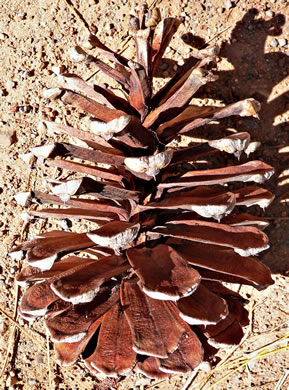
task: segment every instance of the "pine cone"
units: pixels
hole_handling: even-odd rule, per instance
[[[250,141],[250,135],[245,132],[181,148],[173,147],[171,141],[181,134],[192,134],[194,129],[215,120],[233,115],[249,116],[257,113],[260,104],[252,98],[223,107],[198,107],[190,104],[191,99],[201,86],[216,79],[209,69],[215,59],[216,49],[211,47],[188,59],[160,90],[153,94],[152,82],[165,50],[181,22],[170,17],[159,23],[159,11],[150,12],[144,5],[131,20],[131,31],[136,43],[136,63],[112,51],[91,34],[89,40],[90,48],[94,48],[112,62],[111,66],[78,47],[72,53],[76,60],[89,62],[118,82],[128,96],[127,100],[102,87],[90,85],[74,74],[60,75],[64,88],[45,91],[51,97],[59,97],[64,103],[76,106],[91,116],[91,132],[48,121],[41,123],[50,132],[62,133],[86,142],[87,147],[61,142],[34,148],[33,153],[48,165],[82,174],[71,180],[51,184],[51,194],[36,191],[28,194],[32,202],[47,203],[62,206],[29,211],[32,216],[87,220],[96,224],[95,230],[84,233],[51,230],[14,249],[24,251],[29,265],[18,274],[17,282],[28,286],[21,300],[20,313],[28,321],[43,315],[55,349],[57,360],[63,365],[72,365],[80,356],[92,371],[110,376],[127,375],[135,370],[155,378],[162,378],[174,373],[187,373],[204,362],[214,363],[218,347],[237,345],[243,337],[242,326],[248,325],[248,314],[244,306],[246,299],[224,286],[222,282],[246,284],[260,288],[273,283],[269,270],[253,256],[268,248],[268,237],[260,230],[267,225],[263,219],[244,213],[232,213],[236,206],[268,205],[274,197],[270,192],[255,185],[231,187],[234,182],[263,182],[273,174],[273,169],[259,160],[223,168],[198,170],[194,164],[200,158],[210,159],[222,151],[238,156],[254,151],[258,143]]]

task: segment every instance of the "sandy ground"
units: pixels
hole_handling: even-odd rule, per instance
[[[289,385],[289,354],[288,350],[289,316],[288,301],[289,249],[288,176],[289,141],[288,137],[289,81],[289,29],[287,20],[289,16],[289,2],[285,0],[240,0],[158,1],[163,16],[177,16],[184,21],[166,53],[167,60],[162,64],[159,82],[163,82],[193,51],[193,46],[213,40],[220,44],[221,52],[218,67],[219,80],[200,92],[199,97],[206,98],[206,104],[212,104],[216,101],[227,104],[248,97],[253,97],[263,103],[259,121],[253,118],[232,118],[200,130],[200,135],[228,128],[249,131],[254,139],[263,143],[254,155],[254,159],[261,159],[275,167],[276,173],[266,187],[276,194],[275,202],[266,210],[251,209],[252,213],[268,218],[270,225],[265,232],[270,236],[271,249],[260,257],[274,272],[275,285],[262,292],[243,287],[240,292],[250,299],[251,324],[246,330],[246,339],[236,350],[222,351],[223,365],[209,373],[197,372],[192,376],[176,375],[165,381],[152,381],[139,375],[129,378],[103,380],[91,376],[81,363],[72,367],[62,368],[55,363],[41,320],[30,325],[16,316],[17,303],[22,291],[15,287],[14,277],[22,263],[8,254],[14,243],[56,226],[54,222],[37,220],[27,225],[20,216],[24,209],[15,203],[13,196],[18,192],[43,187],[43,177],[49,173],[33,163],[24,163],[20,156],[32,147],[49,141],[51,137],[36,128],[40,119],[47,118],[61,121],[68,116],[74,121],[84,119],[78,112],[65,107],[60,102],[43,99],[42,88],[55,85],[55,72],[62,66],[98,84],[108,81],[93,66],[87,67],[73,63],[67,54],[78,38],[86,38],[88,24],[106,44],[117,50],[129,42],[124,55],[131,56],[134,50],[132,41],[128,40],[127,15],[134,4],[126,0],[105,1],[101,0],[26,0],[0,0],[1,11],[0,30],[0,158],[1,165],[0,190],[0,232],[2,240],[0,260],[0,389],[7,389],[127,389],[265,389],[286,389]],[[265,353],[261,347],[274,342]],[[230,164],[231,160],[224,156],[223,164]],[[191,34],[197,35],[199,39],[191,39]]]

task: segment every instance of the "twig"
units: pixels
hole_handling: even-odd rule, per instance
[[[0,381],[3,377],[8,361],[10,350],[12,346],[13,341],[15,334],[16,327],[13,325],[9,336],[7,350],[3,365],[1,370],[0,379]],[[13,314],[13,318],[15,321],[17,317],[18,299],[19,291],[19,287],[20,286],[16,285],[15,290],[15,296]],[[18,270],[20,266],[20,261],[18,261]],[[23,235],[23,231],[22,230],[21,236]]]
[[[216,38],[218,37],[226,31],[228,30],[233,26],[229,26],[219,32],[213,37],[207,41],[205,42],[204,46],[205,46]]]
[[[283,378],[282,376],[276,385],[275,389],[273,390],[281,390],[281,387],[287,378],[289,374],[289,369],[287,369],[283,376]]]
[[[85,19],[82,15],[74,6],[70,0],[63,0],[68,6],[79,20],[83,23],[84,27],[89,31],[87,32],[91,32],[89,24],[87,23]]]
[[[51,372],[50,355],[49,338],[48,332],[46,328],[46,340],[47,356],[48,371],[49,385],[49,389],[52,390],[52,376]]]
[[[12,340],[14,336],[16,327],[14,326],[12,326],[12,329],[11,329],[8,341],[8,345],[7,349],[6,354],[2,368],[0,376],[0,381],[3,378],[7,364],[10,352],[10,351],[12,344]]]
[[[245,341],[246,340],[247,340],[253,329],[253,314],[255,305],[255,301],[250,302],[249,317],[249,325],[247,330],[240,344],[239,344],[235,347],[220,361],[215,369],[210,372],[208,376],[204,379],[201,385],[200,390],[203,389],[210,379],[215,373],[221,369],[223,369],[228,365],[223,365]],[[232,363],[228,363],[229,366]]]
[[[182,390],[187,390],[190,386],[198,374],[199,372],[199,370],[194,370],[189,377],[182,388]]]

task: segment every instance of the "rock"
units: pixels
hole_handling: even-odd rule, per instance
[[[269,10],[265,12],[265,15],[268,17],[273,17],[274,16],[274,12],[270,10]]]
[[[35,359],[38,365],[39,364],[43,364],[45,359],[44,360],[44,355],[40,353],[37,353],[35,357]]]
[[[19,108],[18,105],[15,105],[10,108],[10,112],[14,113],[18,111]]]
[[[17,272],[18,268],[15,266],[11,267],[10,268],[10,272],[11,274],[15,274]]]
[[[32,196],[31,192],[21,192],[14,195],[14,198],[17,204],[25,207],[29,205],[30,204],[31,196]]]
[[[8,35],[4,33],[0,33],[0,40],[2,40],[2,41],[8,38]]]
[[[281,38],[279,39],[278,40],[279,46],[283,47],[287,44],[287,40],[285,38]]]
[[[225,8],[228,10],[232,8],[233,6],[232,2],[230,0],[226,0],[225,3]]]
[[[7,380],[6,381],[6,385],[8,388],[12,388],[13,390],[14,386],[15,385],[16,385],[18,381],[17,377],[15,376],[9,376]]]
[[[59,75],[60,75],[65,72],[66,68],[64,65],[60,65],[62,66],[52,66],[51,69],[54,74]]]
[[[275,37],[270,43],[270,46],[275,48],[276,47],[278,46],[278,41]]]
[[[20,154],[19,157],[20,158],[27,164],[30,165],[32,165],[35,160],[35,157],[31,151],[30,153]]]
[[[24,252],[20,250],[21,251],[17,251],[9,253],[9,257],[10,256],[12,260],[18,261],[23,260],[25,256],[24,257]]]
[[[3,131],[4,132],[0,132],[0,146],[8,147],[12,145],[16,140],[16,135],[15,131],[11,131],[7,132]]]
[[[33,108],[32,107],[31,105],[23,105],[25,106],[20,106],[19,108],[19,112],[22,113],[27,113],[31,112]]]
[[[0,322],[0,335],[4,335],[8,330],[8,326],[6,322],[3,320]]]
[[[7,85],[8,88],[15,88],[17,84],[17,82],[13,81],[8,81],[6,85]]]
[[[54,99],[60,95],[62,91],[60,88],[44,88],[43,90],[43,94],[44,98],[50,99]]]

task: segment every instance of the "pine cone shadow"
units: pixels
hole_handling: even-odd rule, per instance
[[[224,58],[233,65],[234,69],[214,72],[219,76],[218,80],[205,86],[200,92],[199,97],[213,96],[229,104],[241,99],[252,97],[258,100],[261,104],[260,119],[254,118],[238,118],[236,123],[236,117],[229,118],[217,125],[210,125],[206,128],[208,137],[216,131],[220,130],[220,124],[223,129],[232,127],[242,131],[248,131],[253,139],[261,142],[261,146],[254,154],[253,159],[262,159],[276,169],[273,179],[265,186],[276,195],[276,199],[266,211],[257,214],[270,219],[270,225],[266,231],[270,237],[271,247],[270,253],[265,253],[260,259],[275,273],[287,272],[289,268],[289,246],[286,236],[289,229],[288,211],[284,202],[284,198],[289,198],[289,192],[284,185],[280,185],[279,175],[288,169],[288,159],[278,153],[279,149],[288,145],[288,133],[289,127],[288,122],[276,123],[276,118],[288,111],[289,97],[289,92],[285,91],[277,96],[272,97],[273,88],[288,76],[289,56],[281,51],[271,53],[265,52],[265,46],[268,36],[275,37],[280,35],[285,22],[285,17],[281,13],[268,20],[258,17],[257,9],[251,9],[244,15],[243,19],[238,22],[233,30],[230,40],[221,45],[220,57]],[[230,164],[228,158],[224,156],[224,163]]]

